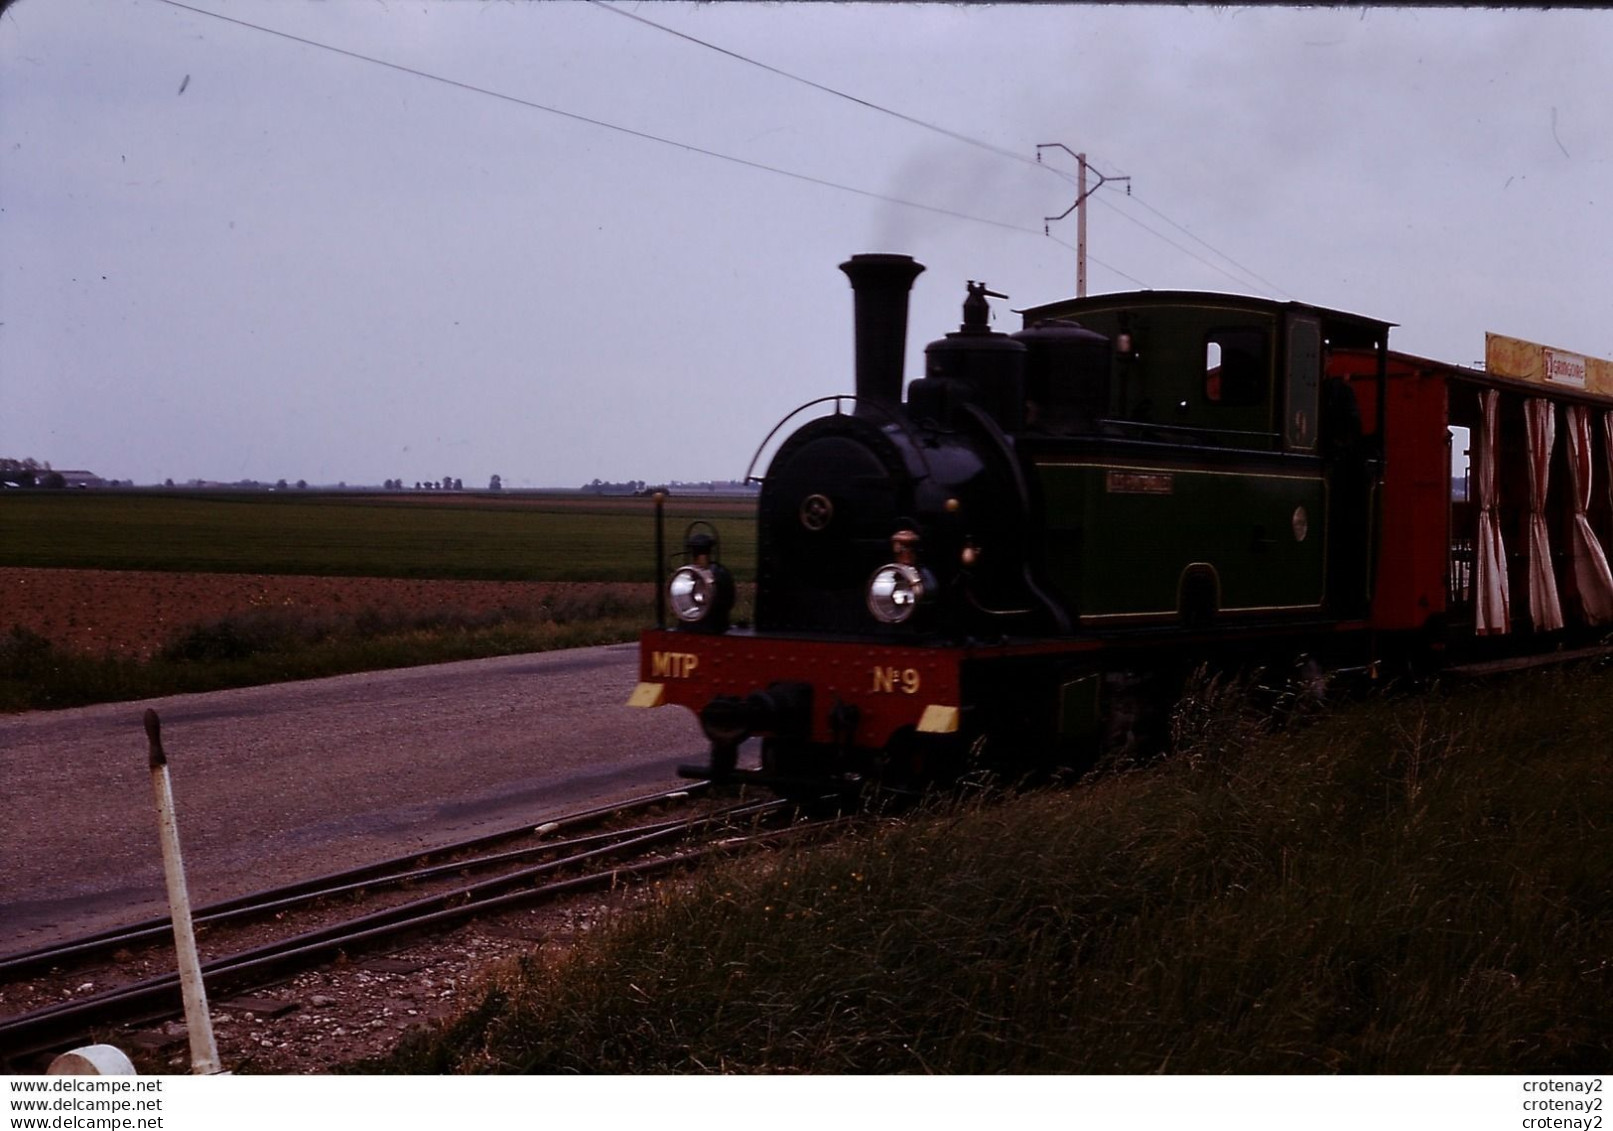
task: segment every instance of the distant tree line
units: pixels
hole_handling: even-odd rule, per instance
[[[645,480],[629,480],[621,482],[610,482],[595,478],[591,482],[582,486],[581,489],[584,493],[618,495],[640,495],[645,493],[647,489]]]
[[[31,458],[17,459],[0,456],[0,486],[50,488],[96,486],[117,487],[134,485],[133,480],[104,480],[82,471],[59,472],[52,469],[50,463]],[[581,492],[589,494],[644,497],[659,491],[674,493],[753,490],[755,485],[737,481],[690,481],[673,480],[655,484],[639,479],[614,482],[596,478],[580,487]],[[285,478],[270,482],[247,478],[227,483],[192,478],[182,485],[189,488],[229,488],[249,490],[308,490],[310,485],[306,479],[289,480]],[[391,491],[464,491],[462,478],[445,476],[439,479],[426,479],[409,482],[401,478],[385,479],[383,489]],[[493,473],[486,489],[497,493],[505,489],[503,476]],[[162,482],[165,488],[175,488],[179,486],[171,476]],[[347,489],[347,482],[341,482],[337,489]]]
[[[133,486],[133,481],[105,480],[88,472],[77,470],[64,472],[52,469],[49,461],[40,461],[31,457],[20,459],[0,456],[0,485],[10,488],[42,488],[53,489],[69,487]]]
[[[52,470],[48,461],[42,463],[33,458],[17,459],[0,456],[0,482],[9,487],[65,487],[65,478]]]
[[[463,483],[460,478],[445,477],[442,479],[417,481],[413,482],[413,490],[447,490],[456,491],[463,490]],[[383,484],[383,488],[389,490],[402,490],[407,489],[404,479],[386,479]]]
[[[750,489],[749,485],[739,481],[703,481],[693,482],[674,480],[652,485],[643,480],[630,480],[619,482],[604,481],[597,478],[579,488],[584,493],[611,495],[647,496],[659,491],[669,493],[685,493],[697,491],[740,491]]]

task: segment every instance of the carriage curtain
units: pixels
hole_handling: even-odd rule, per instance
[[[1604,450],[1607,466],[1607,488],[1610,504],[1613,504],[1613,409],[1603,412],[1604,433],[1605,441]]]
[[[1567,451],[1574,512],[1570,535],[1570,543],[1575,585],[1585,620],[1592,625],[1613,621],[1613,576],[1603,549],[1589,523],[1587,511],[1592,499],[1594,472],[1592,438],[1592,423],[1589,410],[1585,406],[1571,405],[1566,408]]]
[[[1496,513],[1497,501],[1496,461],[1498,450],[1497,426],[1499,393],[1494,389],[1481,392],[1482,425],[1477,450],[1478,457],[1475,487],[1478,507],[1478,540],[1474,589],[1475,599],[1475,627],[1478,635],[1503,634],[1511,631],[1505,546]],[[1607,424],[1613,429],[1613,411],[1609,411]]]
[[[1564,623],[1551,558],[1545,507],[1549,484],[1550,459],[1555,436],[1555,416],[1553,403],[1543,398],[1529,398],[1525,403],[1527,451],[1529,463],[1529,605],[1532,625],[1535,631],[1549,631],[1562,628]]]

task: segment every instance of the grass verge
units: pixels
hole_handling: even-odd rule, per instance
[[[185,628],[172,637],[158,655],[146,661],[112,655],[92,656],[56,648],[45,638],[19,626],[0,636],[0,712],[61,708],[487,657],[613,643],[634,639],[653,616],[653,603],[606,593],[578,600],[558,600],[542,608],[498,610],[475,616],[447,611],[408,613],[362,609],[350,614],[318,616],[296,611],[259,610]]]
[[[818,849],[729,862],[664,891],[657,901],[564,953],[540,953],[507,972],[472,1011],[364,1071],[973,1073],[1606,1072],[1613,1059],[1613,781],[1605,740],[1613,720],[1613,673],[1579,670],[1342,709],[1298,732],[1268,734],[1228,695],[1205,695],[1183,711],[1176,758],[1067,791],[937,809]]]

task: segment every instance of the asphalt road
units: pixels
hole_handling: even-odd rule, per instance
[[[704,742],[691,715],[682,709],[634,710],[623,706],[636,680],[636,644],[509,657],[0,718],[0,954],[167,911],[142,715],[149,706],[161,716],[192,900],[197,904],[320,873],[672,785],[679,762],[704,762]]]

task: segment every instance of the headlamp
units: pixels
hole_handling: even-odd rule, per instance
[[[889,563],[876,570],[867,584],[866,593],[867,606],[874,617],[883,623],[893,625],[902,623],[910,619],[920,606],[931,594],[932,587],[926,574],[915,566],[902,563]]]
[[[684,623],[695,623],[704,619],[714,606],[717,590],[717,579],[713,570],[708,567],[685,565],[673,572],[668,584],[668,599],[674,614]]]
[[[692,526],[685,539],[685,553],[689,562],[673,571],[666,588],[668,603],[683,629],[709,633],[723,633],[729,628],[729,616],[735,601],[735,586],[731,573],[713,557],[716,544],[715,534],[694,528],[707,525],[699,522]]]

